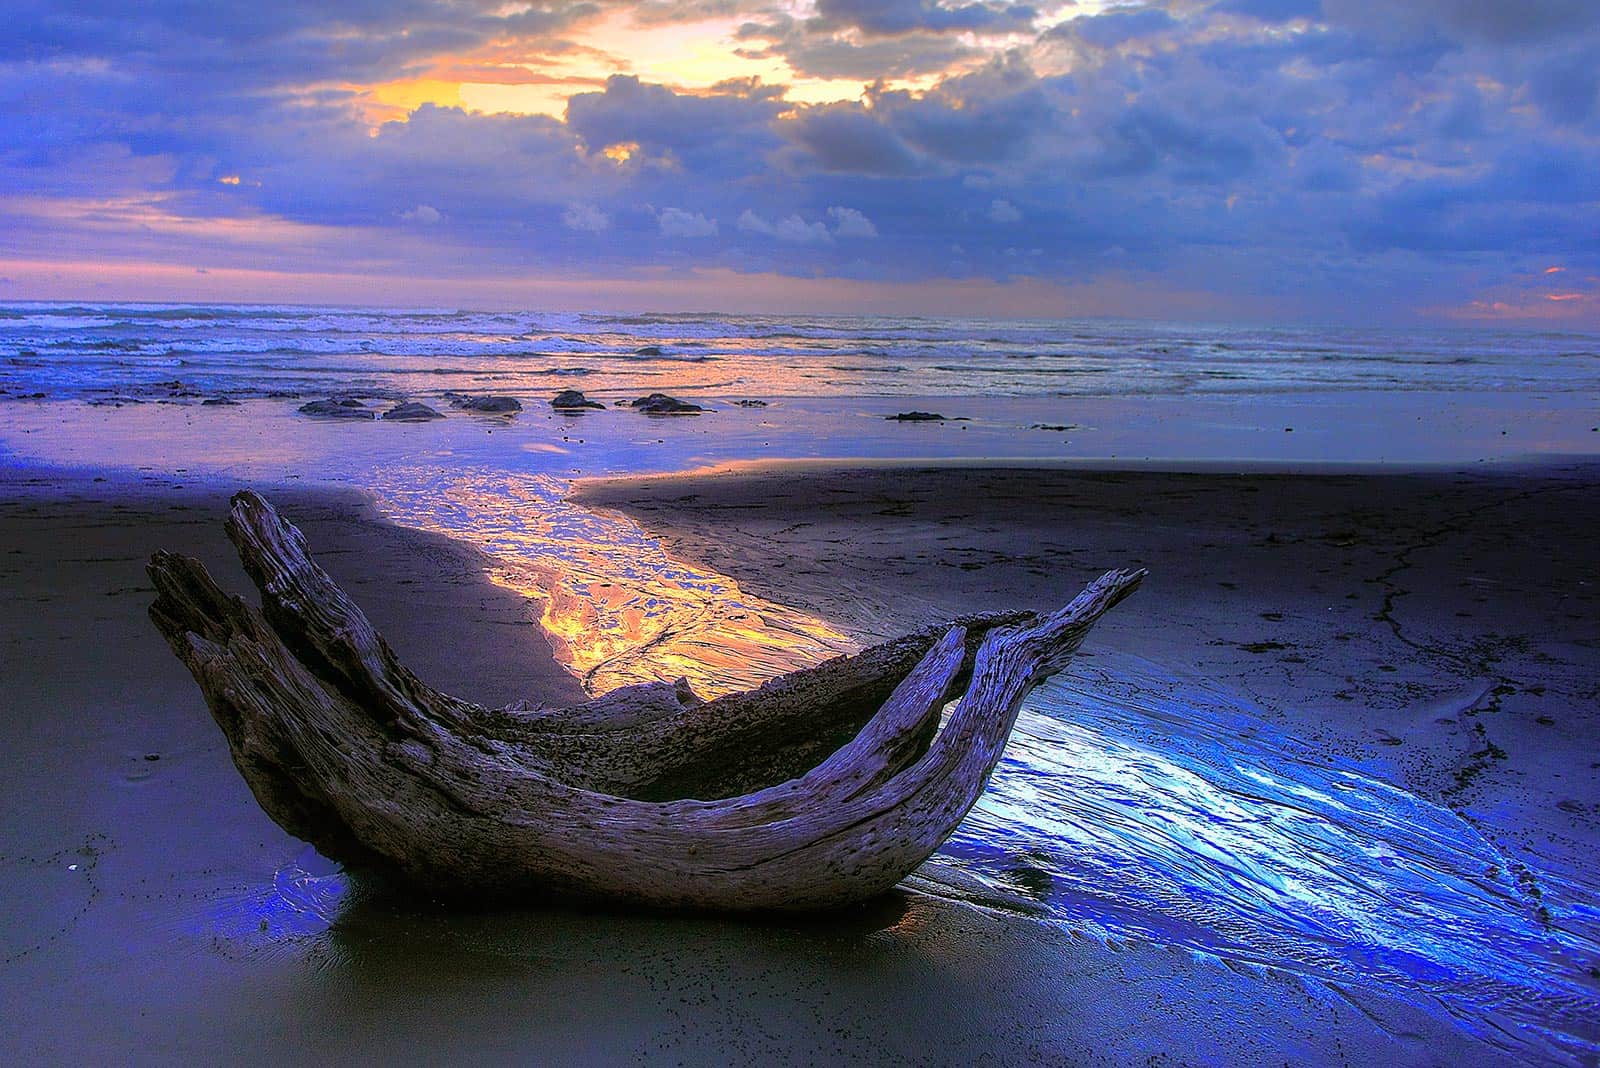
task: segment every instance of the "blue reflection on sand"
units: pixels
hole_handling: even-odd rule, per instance
[[[308,846],[274,872],[268,884],[225,891],[214,900],[208,914],[209,926],[219,935],[245,945],[256,943],[272,946],[327,932],[351,899],[351,881],[341,868]]]
[[[1047,922],[1112,943],[1133,940],[1177,946],[1236,965],[1259,965],[1295,973],[1336,994],[1374,985],[1437,1006],[1491,1046],[1520,1057],[1589,1064],[1600,1046],[1600,986],[1587,970],[1600,958],[1600,900],[1570,875],[1514,869],[1484,836],[1450,810],[1405,792],[1273,728],[1238,700],[1137,658],[1101,652],[1030,697],[991,786],[929,870],[937,885],[945,865],[990,887],[996,899],[1039,904]],[[279,943],[321,933],[333,925],[352,891],[345,877],[308,849],[276,873],[271,884],[216,901],[215,929],[237,941]]]
[[[1591,1052],[1600,1040],[1600,984],[1588,972],[1600,957],[1600,899],[1567,877],[1515,867],[1456,813],[1376,779],[1353,765],[1276,730],[1238,701],[1131,656],[1101,653],[1037,691],[1027,705],[990,788],[941,854],[1003,895],[1020,893],[1043,903],[1053,921],[1106,939],[1145,939],[1333,981],[1362,980],[1425,993],[1497,1046],[1536,1041],[1545,1054]]]

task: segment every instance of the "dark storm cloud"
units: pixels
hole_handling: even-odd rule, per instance
[[[906,91],[872,93],[873,111],[907,143],[929,156],[951,164],[994,164],[1023,155],[1037,136],[1059,125],[1061,117],[1040,80],[1015,64],[998,64],[976,73],[946,81],[937,91],[918,95]]]
[[[870,175],[905,175],[920,170],[921,163],[918,157],[895,132],[858,105],[841,104],[807,110],[789,123],[787,132],[794,142],[806,150],[809,160],[822,170]]]
[[[1006,32],[1028,29],[1038,14],[1037,9],[1029,5],[1008,3],[981,3],[949,4],[928,0],[818,0],[817,13],[824,27],[849,26],[871,34],[892,35],[923,31],[948,32]]]
[[[977,46],[963,42],[958,35],[919,32],[858,40],[819,30],[815,24],[783,16],[744,24],[736,35],[745,44],[738,53],[751,58],[781,57],[798,75],[821,78],[853,78],[868,82],[884,78],[902,77],[944,70],[957,61],[979,54]]]
[[[1219,12],[1245,15],[1265,21],[1277,23],[1302,18],[1309,19],[1319,17],[1321,10],[1321,0],[1223,0],[1213,6],[1212,10]]]
[[[1226,183],[1244,176],[1256,165],[1258,145],[1266,145],[1265,138],[1250,138],[1223,127],[1214,127],[1158,107],[1135,107],[1126,109],[1102,135],[1103,153],[1090,170],[1098,176],[1125,177],[1149,174],[1164,169],[1176,181],[1188,183]]]
[[[603,92],[573,95],[567,105],[567,125],[594,149],[621,143],[636,143],[655,156],[669,156],[697,171],[752,168],[760,164],[762,154],[778,145],[778,140],[770,131],[771,122],[784,106],[768,94],[748,92],[749,87],[731,86],[734,92],[708,96],[682,95],[662,86],[642,83],[636,76],[611,76]]]
[[[547,34],[598,9],[591,3],[533,5],[527,12],[499,14],[505,5],[489,0],[342,0],[239,3],[222,0],[159,0],[132,4],[115,0],[26,0],[7,6],[7,34],[0,38],[0,60],[47,62],[75,59],[113,59],[119,66],[194,83],[216,78],[231,87],[324,81],[359,81],[396,76],[417,62],[494,41]]]
[[[1113,48],[1130,41],[1170,31],[1179,25],[1178,21],[1161,8],[1151,7],[1113,9],[1102,14],[1080,16],[1058,25],[1048,32],[1047,36],[1063,39],[1077,40],[1099,48]]]
[[[813,17],[800,19],[784,12],[769,12],[765,18],[753,18],[739,29],[738,38],[751,43],[742,55],[782,57],[799,75],[828,78],[848,77],[869,81],[945,70],[958,61],[983,54],[982,36],[1002,34],[1029,34],[1042,9],[1030,5],[1010,3],[945,4],[921,0],[820,0]],[[1054,9],[1064,5],[1059,1],[1045,6]]]
[[[454,227],[482,224],[491,230],[498,220],[523,219],[548,196],[560,197],[593,184],[595,176],[576,151],[575,139],[563,124],[542,116],[480,115],[425,104],[406,121],[386,123],[376,135],[322,139],[313,145],[286,145],[241,168],[262,186],[249,194],[255,204],[276,215],[309,223],[343,225],[397,225],[404,213],[425,204],[446,216]],[[509,174],[538,177],[541,197],[506,180]]]
[[[1532,70],[1528,82],[1531,98],[1551,120],[1565,126],[1577,126],[1589,122],[1595,115],[1600,96],[1600,39],[1581,47],[1562,50],[1544,60]]]
[[[1357,27],[1380,37],[1440,35],[1454,39],[1504,45],[1523,45],[1600,29],[1600,5],[1590,0],[1410,0],[1404,3],[1393,3],[1388,0],[1322,0],[1322,14],[1330,23]]]

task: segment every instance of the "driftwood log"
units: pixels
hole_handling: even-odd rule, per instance
[[[148,566],[158,594],[150,616],[199,684],[237,765],[264,810],[285,829],[353,868],[385,872],[439,896],[525,900],[560,897],[716,909],[798,909],[833,906],[871,897],[894,886],[948,838],[985,787],[1028,691],[1064,667],[1096,619],[1137,588],[1143,571],[1109,571],[1052,616],[1019,613],[971,617],[782,676],[752,691],[701,703],[683,683],[630,686],[569,709],[492,710],[437,692],[407,670],[353,602],[310,557],[302,534],[254,492],[236,495],[226,528],[263,599],[260,610],[220,590],[197,561],[158,551]],[[941,712],[956,695],[960,701],[941,728]]]

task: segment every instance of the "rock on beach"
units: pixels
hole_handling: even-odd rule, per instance
[[[630,407],[645,414],[660,415],[699,414],[707,410],[701,406],[672,397],[658,392],[632,401]]]
[[[598,409],[603,410],[605,406],[600,402],[589,400],[581,391],[569,389],[557,394],[550,402],[552,408],[563,411],[581,411],[589,409]]]
[[[445,418],[443,414],[429,406],[418,402],[406,402],[398,405],[383,413],[381,418],[387,421],[410,422],[425,422]]]
[[[301,406],[298,410],[301,414],[324,419],[346,419],[371,420],[376,418],[375,413],[367,408],[361,401],[354,398],[329,398],[323,400],[311,401]]]
[[[512,414],[522,411],[522,404],[514,398],[506,396],[472,396],[456,393],[444,394],[454,408],[473,412],[492,414]]]

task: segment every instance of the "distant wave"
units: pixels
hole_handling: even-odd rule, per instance
[[[1151,395],[1399,390],[1481,393],[1523,389],[1600,392],[1600,338],[1568,331],[1264,327],[1100,320],[1059,321],[895,316],[787,316],[696,313],[620,314],[418,308],[398,310],[281,305],[80,303],[0,304],[0,377],[8,390],[69,397],[110,390],[155,389],[178,368],[191,389],[243,395],[267,389],[378,390],[390,395],[425,395],[441,381],[535,394],[580,376],[589,390],[717,388],[694,376],[697,366],[721,365],[720,377],[748,395]]]

